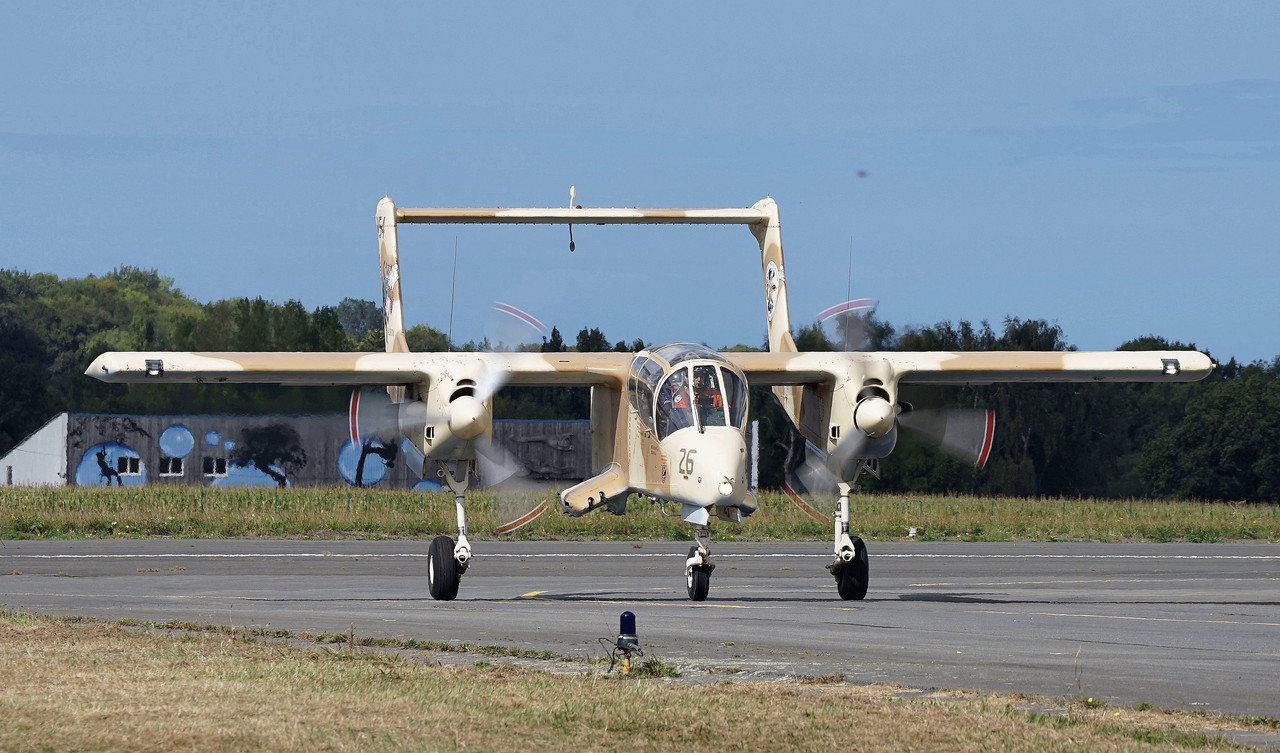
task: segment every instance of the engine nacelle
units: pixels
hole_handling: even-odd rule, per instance
[[[431,422],[428,413],[427,403],[419,400],[412,400],[397,404],[398,413],[397,418],[398,429],[402,435],[411,438],[421,437],[427,424]]]

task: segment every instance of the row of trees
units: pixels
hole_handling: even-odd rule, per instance
[[[882,464],[882,478],[867,485],[881,490],[1025,495],[1166,496],[1268,501],[1280,498],[1280,360],[1241,365],[1230,359],[1206,380],[1192,385],[1146,384],[1006,385],[970,388],[910,388],[901,397],[919,407],[982,407],[996,410],[996,444],[986,469],[978,471],[903,436],[895,453]],[[0,453],[7,451],[59,411],[102,413],[318,413],[344,410],[347,390],[249,385],[110,386],[82,375],[96,355],[109,350],[382,351],[382,316],[374,302],[352,299],[309,311],[296,301],[277,304],[260,299],[231,299],[202,304],[189,298],[158,273],[124,266],[104,276],[69,280],[0,269]],[[800,350],[836,350],[851,346],[874,350],[1071,350],[1061,328],[1041,320],[1007,319],[998,331],[987,323],[949,322],[899,329],[872,316],[852,319],[832,334],[812,325],[795,334]],[[498,394],[494,413],[506,418],[587,418],[590,412],[586,389],[507,388]],[[797,438],[767,390],[752,389],[752,417],[761,420],[763,486],[777,486],[782,480],[782,461]],[[570,345],[556,328],[538,347],[544,351],[635,351],[645,346],[641,340],[610,342],[598,328],[583,327]],[[486,341],[451,345],[442,331],[419,324],[406,331],[412,351],[485,349]],[[1194,347],[1150,336],[1127,342],[1120,349],[1177,349]]]

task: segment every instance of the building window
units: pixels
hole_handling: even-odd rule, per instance
[[[140,459],[137,457],[122,457],[116,457],[117,471],[120,476],[130,475],[140,475]]]
[[[203,457],[203,474],[206,476],[227,476],[227,463],[226,458],[220,457]]]
[[[161,457],[159,465],[159,474],[162,476],[181,476],[183,473],[183,463],[182,458]]]

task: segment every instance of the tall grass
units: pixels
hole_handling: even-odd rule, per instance
[[[186,537],[427,537],[456,531],[454,501],[450,494],[343,488],[266,489],[159,486],[142,488],[11,488],[0,490],[0,538],[181,536]],[[1124,500],[989,498],[958,496],[855,495],[851,500],[852,529],[865,538],[901,539],[914,527],[921,539],[1008,540],[1168,541],[1280,540],[1280,519],[1275,505]],[[669,504],[665,515],[658,505],[633,495],[625,517],[598,511],[578,519],[561,513],[554,490],[515,501],[484,492],[468,494],[468,529],[472,536],[495,537],[497,527],[543,500],[551,506],[538,520],[505,537],[519,539],[580,538],[690,539],[690,528],[675,515],[679,508]],[[718,523],[714,535],[721,540],[821,540],[831,536],[831,524],[810,519],[781,494],[762,493],[758,511],[741,525]]]

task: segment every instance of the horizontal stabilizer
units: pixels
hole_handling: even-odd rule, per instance
[[[396,208],[396,222],[403,224],[680,224],[752,224],[768,221],[768,215],[754,208],[725,209],[556,208]]]

